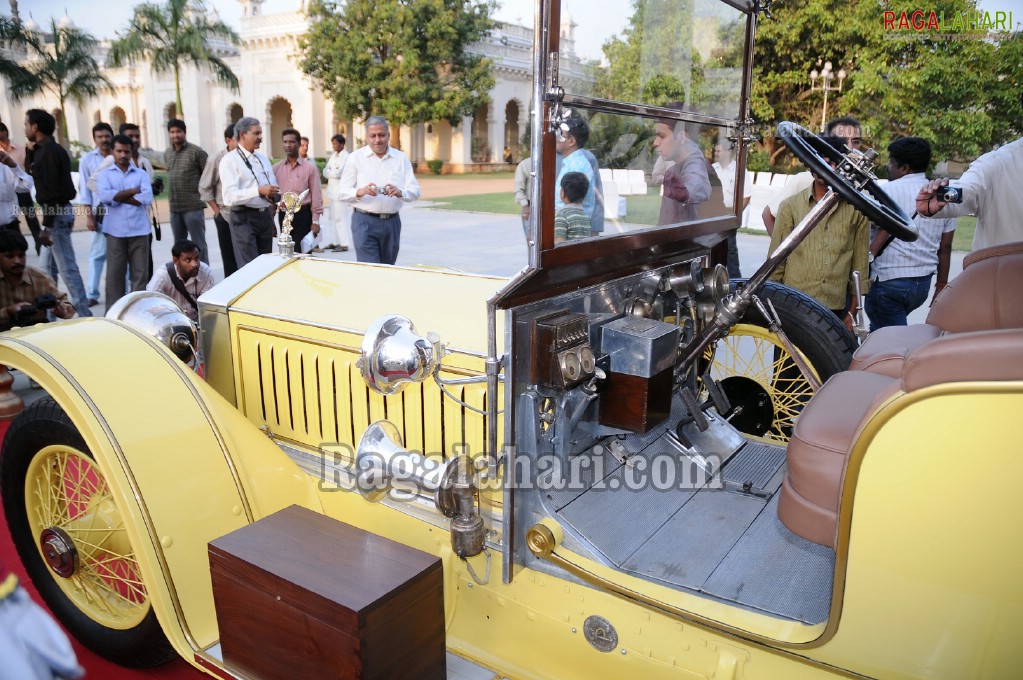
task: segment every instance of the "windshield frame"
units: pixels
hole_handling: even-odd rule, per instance
[[[505,307],[565,291],[584,282],[590,283],[647,269],[714,246],[724,240],[740,226],[741,198],[733,203],[730,214],[674,225],[651,228],[554,245],[554,211],[556,171],[555,135],[551,131],[551,118],[560,105],[596,112],[639,116],[651,120],[664,119],[718,126],[735,137],[736,195],[742,197],[746,176],[746,153],[752,121],[750,117],[750,91],[752,71],[752,48],[760,4],[752,2],[719,1],[746,14],[739,110],[733,119],[639,103],[598,98],[561,91],[556,82],[561,38],[557,28],[561,21],[561,0],[537,0],[534,13],[533,101],[540,103],[531,107],[530,118],[532,132],[531,155],[535,160],[531,204],[538,207],[530,216],[529,266],[497,298],[498,305]]]

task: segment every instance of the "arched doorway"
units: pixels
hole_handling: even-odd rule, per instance
[[[267,113],[267,117],[269,121],[269,129],[264,129],[264,147],[269,149],[272,158],[284,158],[283,144],[279,134],[286,128],[293,127],[292,118],[292,107],[289,101],[282,97],[276,97],[269,102]],[[269,139],[269,144],[265,143]]]
[[[471,125],[471,160],[474,162],[486,162],[490,156],[490,151],[488,142],[489,122],[489,104],[484,103],[475,110]]]
[[[232,103],[228,108],[228,123],[235,123],[243,117],[244,115],[243,109],[241,105],[237,103]]]
[[[504,146],[511,150],[511,162],[517,162],[519,154],[520,118],[520,104],[515,100],[510,100],[505,107],[505,119]]]
[[[109,122],[116,134],[120,127],[120,126],[127,121],[126,115],[123,109],[119,106],[115,106],[110,111],[110,117]]]
[[[168,122],[172,119],[178,118],[177,106],[175,102],[172,102],[165,105],[164,110],[163,123],[165,128],[167,122]]]

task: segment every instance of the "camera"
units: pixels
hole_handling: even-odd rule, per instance
[[[281,193],[278,191],[276,191],[266,197],[271,204],[276,205],[280,203],[281,199]]]
[[[945,186],[939,188],[937,195],[938,199],[946,203],[963,203],[962,187]]]
[[[56,297],[50,294],[42,295],[36,297],[34,304],[26,306],[18,310],[14,317],[14,321],[19,324],[23,325],[27,322],[32,321],[35,316],[41,311],[55,308],[58,303]]]
[[[159,195],[163,192],[164,188],[164,182],[162,177],[156,177],[152,182],[152,192],[154,197]]]

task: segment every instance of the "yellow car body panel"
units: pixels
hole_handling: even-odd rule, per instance
[[[440,269],[421,269],[371,264],[340,262],[313,258],[296,258],[278,269],[232,303],[232,311],[264,317],[262,327],[273,331],[276,319],[290,319],[300,322],[304,328],[363,332],[383,314],[409,314],[421,336],[431,331],[439,332],[444,343],[451,347],[485,356],[487,347],[486,302],[507,282],[506,278],[468,274]],[[502,337],[503,328],[498,318],[498,337]]]
[[[842,532],[849,540],[840,539],[839,556],[844,572],[840,617],[834,637],[815,653],[836,665],[878,677],[1003,677],[1007,669],[1023,667],[1023,650],[1016,634],[1023,629],[1023,585],[1018,577],[1023,548],[1013,535],[1022,520],[1018,498],[1009,485],[1023,473],[1018,437],[1008,427],[1023,411],[1023,383],[952,383],[925,388],[894,401],[869,423],[851,460],[843,494],[856,496],[842,507]]]
[[[270,440],[248,424],[242,416],[163,347],[126,326],[102,319],[69,322],[12,332],[0,336],[0,362],[27,374],[61,405],[81,433],[116,498],[156,614],[171,643],[187,659],[219,638],[205,548],[208,541],[296,502],[315,511],[321,509],[314,485]]]

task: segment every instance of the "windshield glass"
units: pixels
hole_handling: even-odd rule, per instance
[[[679,102],[686,111],[732,119],[739,115],[746,14],[717,0],[564,0],[562,4],[560,59],[561,64],[560,83],[567,93],[659,106]]]
[[[605,1],[564,0],[562,6],[557,84],[565,93],[557,151],[557,179],[548,185],[555,198],[555,245],[587,238],[609,236],[654,226],[671,226],[734,214],[738,164],[733,161],[736,122],[740,119],[746,14],[716,0],[635,0],[629,4]],[[584,198],[575,200],[582,183],[574,173],[585,174],[589,184]],[[590,216],[590,230],[585,231],[580,212]],[[642,111],[646,107],[659,107],[662,111]]]

